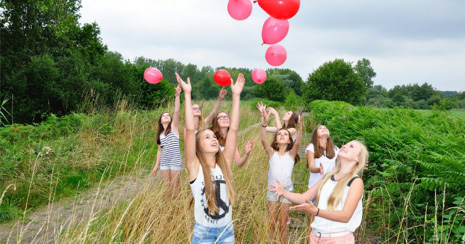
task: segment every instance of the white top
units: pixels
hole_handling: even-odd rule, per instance
[[[284,187],[289,189],[291,192],[293,189],[292,178],[292,174],[293,168],[295,163],[293,157],[292,159],[288,151],[283,157],[279,155],[276,150],[273,155],[269,161],[268,184],[276,184],[276,179],[278,179]]]
[[[348,231],[354,232],[360,225],[362,220],[362,215],[363,209],[362,204],[363,194],[362,197],[359,201],[355,210],[352,216],[349,221],[345,223],[334,221],[329,220],[318,216],[315,216],[313,223],[311,225],[312,228],[317,231],[323,233],[330,233]],[[338,182],[331,177],[325,184],[321,190],[319,203],[317,207],[323,210],[327,210],[327,202],[331,193]],[[334,210],[343,210],[344,205],[347,198],[348,192],[350,188],[349,186],[346,186],[343,197],[339,205]]]
[[[200,164],[198,176],[194,181],[190,182],[191,189],[194,199],[194,213],[195,221],[200,224],[205,226],[212,227],[222,227],[227,225],[232,222],[232,209],[229,200],[225,179],[220,167],[217,164],[215,168],[211,168],[211,175],[216,195],[216,203],[219,209],[219,213],[212,215],[209,210],[205,194],[205,186],[203,170]]]
[[[319,168],[321,163],[323,166],[324,174],[328,173],[334,169],[335,167],[337,155],[339,148],[335,146],[334,149],[335,153],[334,157],[330,159],[326,157],[326,151],[324,151],[324,154],[319,158],[314,158],[314,167]],[[323,176],[318,172],[319,173],[314,173],[310,171],[310,175],[309,179],[308,188],[310,188]],[[315,152],[314,147],[314,146],[311,142],[306,149],[306,153],[307,155],[307,151]]]

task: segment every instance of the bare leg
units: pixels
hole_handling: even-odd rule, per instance
[[[289,210],[290,204],[288,204],[282,203],[280,206],[280,220],[279,220],[281,239],[281,243],[287,243],[288,239],[288,232],[287,225],[287,221],[289,217]]]
[[[270,236],[269,236],[271,240],[274,240],[275,236],[276,226],[276,224],[278,220],[278,216],[279,212],[278,210],[279,202],[276,202],[268,201],[269,222],[270,228]]]
[[[171,185],[173,189],[173,195],[176,196],[179,194],[180,175],[181,170],[170,170]]]
[[[170,171],[169,169],[167,170],[161,170],[161,173],[162,177],[165,187],[167,187],[170,183]]]

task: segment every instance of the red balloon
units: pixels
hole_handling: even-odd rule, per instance
[[[300,6],[300,0],[258,0],[258,3],[261,8],[267,13],[274,18],[283,20],[292,18],[298,11]]]
[[[221,86],[227,86],[231,84],[231,77],[228,71],[227,71],[223,69],[219,69],[214,75],[214,79],[217,84]]]
[[[249,17],[252,11],[252,4],[250,0],[229,0],[228,5],[228,12],[233,19],[238,20],[243,20]]]
[[[289,21],[287,20],[282,20],[276,19],[272,17],[269,17],[264,23],[262,30],[262,36],[263,44],[275,44],[279,42],[284,39],[287,34],[289,30]]]
[[[287,53],[284,47],[279,44],[277,44],[270,46],[267,50],[265,56],[266,60],[270,65],[274,66],[278,66],[282,65],[285,61],[287,57]]]
[[[150,67],[144,71],[144,77],[147,82],[151,84],[156,84],[160,82],[163,78],[163,77],[162,73],[156,68]]]
[[[254,69],[251,76],[252,76],[252,80],[256,83],[259,84],[264,83],[267,77],[266,73],[263,69],[257,68],[255,69]]]

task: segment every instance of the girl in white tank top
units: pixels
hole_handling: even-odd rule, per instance
[[[342,146],[337,155],[337,161],[336,168],[327,174],[308,190],[302,194],[293,193],[285,190],[282,184],[278,183],[272,185],[272,190],[276,196],[283,196],[292,202],[300,205],[292,207],[290,210],[303,211],[316,217],[311,225],[312,229],[310,236],[310,243],[330,242],[333,243],[355,243],[353,232],[360,226],[362,218],[362,212],[363,182],[361,178],[363,171],[368,160],[368,152],[365,146],[359,141],[352,141]],[[312,198],[316,198],[316,205],[311,202]]]
[[[192,106],[191,97],[192,86],[191,86],[189,77],[185,83],[176,72],[177,79],[185,94],[185,111],[186,129],[184,145],[185,157],[185,164],[189,174],[189,180],[194,200],[194,215],[195,219],[192,239],[192,243],[234,243],[235,239],[232,221],[232,206],[234,202],[234,192],[232,184],[232,177],[231,166],[234,160],[234,156],[237,142],[237,135],[239,120],[240,95],[245,83],[244,75],[239,74],[236,83],[231,82],[232,99],[231,118],[231,122],[226,141],[224,151],[220,151],[220,145],[213,131],[207,129],[201,130],[195,133],[196,130]]]
[[[268,184],[280,182],[290,191],[292,190],[292,173],[295,162],[299,161],[298,152],[302,135],[302,116],[298,120],[298,126],[299,128],[295,142],[292,140],[291,133],[286,129],[279,129],[275,134],[274,140],[270,146],[266,139],[266,131],[267,123],[269,119],[270,111],[267,112],[263,106],[259,109],[262,114],[262,120],[261,141],[265,150],[268,155],[269,161]],[[290,202],[274,197],[268,189],[267,195],[270,223],[270,231],[274,237],[277,222],[279,221],[280,237],[281,243],[287,243],[287,222],[289,215],[289,210]]]

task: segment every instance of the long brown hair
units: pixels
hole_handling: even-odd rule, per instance
[[[210,128],[215,134],[220,145],[224,147],[225,146],[226,138],[225,136],[224,138],[221,132],[221,129],[219,125],[218,120],[217,118],[220,113],[224,113],[227,115],[229,114],[224,111],[221,111],[216,114],[214,119],[212,121],[212,125]],[[229,130],[229,126],[227,130],[228,132]]]
[[[365,166],[368,161],[369,155],[368,151],[365,145],[359,141],[354,141],[360,144],[360,151],[358,155],[359,163],[353,168],[352,172],[347,174],[337,182],[337,183],[330,195],[327,204],[328,210],[335,210],[341,201],[342,200],[345,188],[350,180],[356,176],[362,177]],[[315,206],[318,206],[321,190],[325,183],[333,176],[340,171],[342,163],[338,162],[335,169],[324,176],[322,180],[318,189],[317,195],[316,202]]]
[[[283,124],[283,129],[294,128],[296,128],[296,125],[298,121],[299,117],[299,116],[296,112],[292,111],[292,114],[288,121],[287,125]]]
[[[270,146],[276,151],[280,150],[279,149],[277,141],[277,138],[279,131],[283,131],[283,130],[287,132],[289,136],[290,143],[288,144],[286,148],[286,152],[290,151],[293,147],[295,143],[291,136],[291,134],[289,131],[289,130],[283,128],[279,130],[278,130],[275,134],[274,138]],[[298,151],[294,159],[294,163],[296,163],[300,161],[300,157]]]
[[[325,149],[320,146],[320,142],[317,134],[318,128],[323,125],[318,125],[314,130],[312,135],[311,142],[313,144],[314,148],[314,158],[320,158],[323,154],[324,156],[324,151],[326,151],[326,157],[330,159],[334,158],[336,154],[334,150],[334,145],[329,135],[326,144],[326,149]]]
[[[205,154],[203,150],[200,145],[200,134],[207,129],[202,130],[197,132],[196,137],[196,155],[200,163],[204,175],[205,191],[205,195],[207,202],[208,207],[211,213],[214,214],[219,213],[219,209],[216,202],[216,197],[215,186],[212,181],[211,175],[211,171],[210,167],[207,163]],[[234,196],[235,194],[232,182],[232,173],[230,168],[227,164],[222,151],[219,149],[215,156],[216,163],[220,168],[223,173],[224,178],[226,183],[228,196],[230,205],[233,205],[234,201]]]
[[[159,145],[161,144],[160,137],[160,136],[163,131],[165,131],[164,136],[165,135],[166,136],[171,130],[171,126],[173,119],[169,114],[168,112],[163,112],[160,116],[158,122],[157,139],[157,144]],[[171,121],[166,129],[166,131],[164,128],[162,123],[161,122],[162,117],[164,113],[168,113],[171,119]]]
[[[195,105],[197,105],[200,109],[201,112],[199,116],[197,117],[199,117],[198,128],[195,129],[198,131],[205,129],[206,129],[206,126],[204,121],[202,115],[203,114],[202,109],[199,104],[193,104],[192,107]]]

